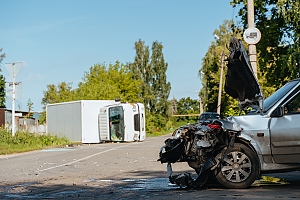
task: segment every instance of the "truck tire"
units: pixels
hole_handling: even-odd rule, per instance
[[[227,188],[238,189],[244,188],[248,188],[258,178],[260,171],[259,160],[255,152],[254,152],[248,147],[244,145],[239,143],[235,143],[234,146],[227,154],[214,171],[214,175],[217,181],[223,186]],[[225,148],[221,153],[222,156],[225,151]]]

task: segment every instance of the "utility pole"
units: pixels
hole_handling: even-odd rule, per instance
[[[247,0],[247,14],[248,28],[255,28],[254,25],[254,0]],[[257,79],[257,73],[256,50],[256,45],[254,44],[249,44],[249,57],[250,61],[254,74],[256,77]]]
[[[200,116],[203,112],[203,109],[202,100],[200,96],[199,97],[199,101],[200,111]]]
[[[200,116],[203,112],[203,108],[202,101],[200,94],[200,91],[199,94],[196,90],[196,93],[198,93],[199,106]]]
[[[20,82],[15,82],[15,80],[19,72],[23,65],[23,63],[21,62],[15,62],[13,63],[9,63],[5,64],[6,67],[12,78],[12,111],[12,136],[16,135],[15,134],[15,109],[16,91],[16,85],[20,84],[18,83]]]
[[[223,64],[225,59],[225,55],[223,51],[221,57],[221,62],[220,75],[219,90],[218,96],[217,113],[220,114],[221,114],[221,102],[222,90],[222,86],[223,70]]]

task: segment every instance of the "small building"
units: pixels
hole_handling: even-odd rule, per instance
[[[34,117],[28,117],[28,112],[24,111],[15,111],[15,130],[18,131],[24,131],[32,133],[45,133],[45,125],[43,125],[39,124],[38,119],[40,113],[33,113]],[[12,110],[4,108],[0,108],[0,126],[9,129],[13,128],[12,127]]]

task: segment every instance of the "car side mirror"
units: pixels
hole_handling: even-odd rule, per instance
[[[282,117],[284,114],[284,108],[281,106],[280,106],[276,108],[271,115],[271,117]]]

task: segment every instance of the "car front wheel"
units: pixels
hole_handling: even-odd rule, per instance
[[[235,143],[233,148],[225,155],[223,160],[221,160],[219,165],[214,171],[215,177],[220,184],[227,188],[235,188],[233,189],[247,188],[256,180],[260,173],[259,160],[256,154],[248,147],[244,145],[239,143]],[[220,157],[224,154],[225,150],[216,157]]]

